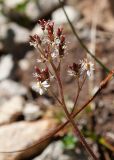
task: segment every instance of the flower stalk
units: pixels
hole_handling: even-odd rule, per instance
[[[31,36],[30,45],[32,45],[39,50],[41,59],[39,60],[44,63],[48,62],[51,65],[58,83],[60,94],[61,100],[59,101],[58,97],[57,100],[61,105],[63,108],[68,120],[69,120],[74,130],[76,136],[78,136],[81,142],[93,158],[93,159],[97,160],[97,158],[91,149],[86,142],[85,139],[81,133],[78,128],[67,109],[64,98],[63,88],[60,76],[61,68],[61,63],[64,56],[65,58],[66,44],[66,40],[64,35],[63,34],[63,30],[62,28],[58,28],[57,31],[55,31],[54,26],[54,22],[50,21],[40,20],[39,22],[44,34],[46,30],[47,36],[46,33],[43,39],[41,38],[37,35]],[[70,76],[72,76],[78,80],[78,91],[74,105],[72,112],[73,113],[75,109],[78,98],[83,85],[85,81],[85,79],[82,80],[82,83],[80,87],[80,80],[86,73],[88,77],[90,77],[92,72],[94,69],[94,65],[90,62],[87,61],[87,59],[83,59],[85,60],[81,60],[80,63],[73,63],[73,65],[69,65],[69,69],[68,71]],[[40,96],[41,94],[42,96],[43,92],[47,90],[47,88],[51,86],[49,70],[47,67],[46,69],[41,71],[38,67],[35,68],[36,72],[35,74],[36,76],[38,89],[35,90],[39,92]],[[55,58],[58,64],[55,65]],[[55,98],[57,97],[55,96],[54,96]]]
[[[58,84],[60,99],[54,94],[54,98],[57,100],[64,111],[66,115],[67,119],[67,121],[59,126],[54,130],[53,130],[47,134],[42,138],[40,140],[38,143],[31,146],[26,149],[22,149],[17,151],[7,152],[3,153],[21,152],[29,149],[36,146],[55,134],[63,128],[69,123],[73,128],[75,134],[80,140],[82,144],[83,145],[94,160],[98,160],[98,159],[89,146],[86,141],[83,135],[78,128],[77,125],[74,120],[74,117],[84,110],[84,109],[97,95],[113,75],[114,71],[112,71],[100,85],[99,89],[98,90],[92,97],[92,98],[87,101],[80,109],[76,111],[76,108],[79,96],[87,77],[89,78],[94,70],[94,64],[88,61],[87,59],[81,60],[77,63],[73,62],[73,64],[72,65],[68,65],[68,75],[73,77],[77,82],[78,87],[77,92],[74,103],[71,113],[70,114],[68,110],[65,102],[64,95],[63,87],[61,79],[61,65],[63,60],[66,55],[66,50],[67,46],[65,34],[64,36],[62,27],[59,27],[56,31],[54,22],[50,21],[41,20],[37,22],[39,23],[44,34],[44,37],[40,37],[36,34],[32,36],[30,36],[30,45],[36,48],[37,50],[40,58],[36,60],[38,64],[41,63],[45,66],[43,69],[38,66],[35,66],[35,71],[32,76],[34,76],[36,81],[33,85],[33,89],[39,93],[41,95],[50,90],[51,92],[52,80],[53,79],[58,82]],[[50,64],[54,73],[49,69]],[[53,90],[52,93],[53,95]]]
[[[39,141],[34,144],[27,147],[28,148],[19,149],[11,151],[0,151],[0,153],[2,153],[6,154],[20,152],[24,152],[36,147],[50,138],[55,135],[66,126],[69,122],[69,120],[67,120],[67,121],[62,124],[61,124],[57,127],[54,129],[50,131],[38,140]],[[107,76],[100,84],[98,88],[98,89],[90,99],[81,107],[80,108],[77,112],[70,114],[72,118],[74,118],[86,108],[92,101],[100,92],[107,84],[112,78],[114,75],[114,70],[112,70]]]
[[[56,70],[56,68],[52,62],[51,64],[53,69],[55,73],[56,77],[57,78],[60,91],[61,96],[61,100],[63,105],[62,104],[65,113],[67,117],[67,118],[72,126],[74,130],[75,135],[78,136],[82,144],[86,149],[91,156],[92,156],[94,160],[98,160],[98,159],[89,146],[86,141],[84,137],[81,133],[74,121],[68,111],[66,106],[64,98],[63,89],[60,77],[60,73],[58,74]]]

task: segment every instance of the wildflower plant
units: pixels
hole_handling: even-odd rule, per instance
[[[87,143],[83,135],[78,128],[78,127],[74,119],[79,113],[85,109],[88,105],[98,94],[106,85],[112,77],[114,73],[114,71],[110,71],[110,72],[107,76],[100,84],[97,91],[94,94],[90,99],[78,109],[76,108],[80,93],[83,88],[86,79],[90,77],[95,69],[94,68],[94,64],[90,61],[86,59],[83,59],[78,62],[73,62],[73,64],[69,64],[68,67],[67,72],[68,76],[72,76],[77,83],[77,93],[75,97],[75,99],[71,112],[69,112],[67,108],[68,108],[65,102],[63,86],[61,79],[62,74],[61,73],[62,63],[67,53],[67,47],[66,38],[64,34],[62,26],[56,29],[55,26],[54,22],[49,20],[47,21],[43,20],[39,20],[38,22],[42,30],[44,36],[40,36],[36,34],[31,36],[30,37],[30,45],[34,47],[38,52],[38,55],[37,64],[34,68],[33,78],[34,77],[35,78],[35,82],[33,83],[32,88],[41,95],[42,95],[46,92],[51,91],[51,92],[58,102],[63,110],[65,114],[67,119],[66,122],[65,122],[54,129],[50,131],[42,137],[40,139],[37,143],[27,147],[27,148],[15,150],[16,151],[0,151],[0,153],[8,153],[23,152],[37,146],[38,145],[45,141],[49,138],[53,136],[62,129],[63,129],[69,122],[72,127],[74,131],[74,135],[79,138],[80,141],[94,160],[98,160],[98,159],[92,150]],[[52,90],[52,81],[54,81],[58,83],[59,93],[59,97],[55,95],[53,91]],[[71,27],[75,35],[76,37],[77,35],[72,26],[71,24]],[[70,23],[70,21],[65,11],[64,11],[69,23]],[[87,48],[82,44],[82,46],[87,50],[85,51],[89,52]],[[78,39],[81,44],[81,41],[79,37]],[[100,63],[97,59],[95,56],[96,61]]]
[[[61,73],[61,65],[65,56],[66,56],[67,52],[67,47],[66,38],[64,34],[63,29],[62,27],[55,28],[55,26],[54,22],[49,20],[47,21],[43,20],[39,20],[38,22],[42,30],[44,36],[40,36],[36,34],[32,36],[30,36],[30,45],[35,47],[38,52],[39,56],[37,60],[37,66],[35,66],[35,71],[33,74],[36,80],[36,83],[34,83],[33,88],[36,91],[41,95],[46,92],[51,91],[52,94],[51,85],[52,80],[56,81],[58,83],[59,93],[59,97],[57,97],[54,93],[53,95],[61,106],[65,113],[68,120],[66,123],[65,124],[69,123],[67,122],[69,121],[71,125],[73,128],[75,134],[86,149],[92,157],[92,158],[96,160],[98,159],[89,146],[86,141],[84,137],[78,128],[76,123],[74,120],[74,116],[76,115],[82,110],[87,106],[92,99],[85,104],[79,111],[79,112],[76,112],[76,108],[78,99],[86,79],[90,77],[95,69],[94,68],[94,64],[86,59],[83,59],[78,62],[74,62],[73,64],[68,65],[68,69],[67,71],[69,76],[72,76],[77,83],[78,89],[72,110],[69,114],[69,112],[66,105],[64,97],[63,85],[61,79],[62,74]],[[107,83],[107,82],[111,77],[113,73],[111,72],[109,75],[108,79],[103,82],[98,90],[98,93],[104,85],[104,82]],[[40,69],[39,64],[40,63],[41,64],[42,63],[45,67]],[[64,124],[59,127],[58,128],[59,130],[63,128]],[[50,67],[51,65],[51,69],[50,71]],[[57,129],[55,132],[58,131]]]
[[[60,95],[60,99],[55,96],[58,102],[59,102],[63,109],[74,130],[75,133],[79,138],[82,143],[95,160],[96,159],[97,159],[95,155],[86,142],[85,139],[79,130],[74,120],[70,115],[70,113],[68,112],[64,97],[63,84],[62,86],[61,77],[61,64],[63,60],[63,59],[66,55],[66,48],[67,48],[65,35],[63,33],[63,28],[59,27],[60,28],[55,29],[55,25],[53,21],[47,20],[49,21],[42,20],[38,21],[38,22],[41,27],[43,34],[42,38],[40,36],[36,34],[32,36],[30,36],[30,45],[34,46],[37,50],[40,58],[36,60],[39,63],[43,63],[46,67],[43,69],[41,69],[37,66],[35,66],[35,73],[33,74],[36,80],[36,84],[33,85],[33,89],[35,89],[41,95],[46,91],[50,90],[51,82],[51,76],[55,77],[55,79],[54,80],[58,82],[58,84]],[[77,81],[78,85],[78,94],[76,95],[76,99],[73,107],[72,114],[75,110],[75,109],[79,95],[80,92],[83,86],[87,76],[90,77],[94,69],[94,65],[86,59],[82,60],[80,60],[79,63],[75,63],[75,62],[71,65],[68,66],[68,74],[69,76],[73,76]],[[48,66],[50,65],[53,71],[53,75],[51,72]]]

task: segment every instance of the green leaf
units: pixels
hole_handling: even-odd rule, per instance
[[[69,149],[70,150],[75,148],[77,144],[78,140],[73,134],[69,133],[62,139],[62,142],[65,149]]]

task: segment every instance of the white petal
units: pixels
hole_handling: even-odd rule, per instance
[[[44,88],[48,88],[50,86],[47,81],[43,81],[45,82],[42,82],[42,84]]]
[[[56,52],[51,53],[51,57],[53,58],[57,58],[59,54],[55,51]]]
[[[39,94],[42,95],[43,95],[44,91],[43,88],[39,88]]]
[[[43,94],[45,90],[42,86],[41,82],[36,82],[38,83],[32,83],[32,89],[37,92],[41,95]]]
[[[41,59],[37,59],[37,63],[41,63],[43,61]]]
[[[33,77],[37,78],[38,76],[39,78],[39,74],[35,73],[33,73]]]
[[[87,75],[90,77],[91,76],[91,72],[89,71],[87,71]]]
[[[37,92],[39,92],[39,88],[37,87],[36,83],[32,83],[32,89]]]
[[[60,44],[60,40],[58,39],[56,39],[55,42],[58,46]]]
[[[72,70],[68,70],[68,74],[71,76],[74,76],[75,74]]]
[[[37,46],[37,44],[36,43],[30,42],[30,46],[32,46],[36,48]]]

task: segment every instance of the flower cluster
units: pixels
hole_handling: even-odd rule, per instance
[[[95,69],[94,68],[94,64],[90,61],[89,61],[86,59],[82,60],[80,62],[82,70],[82,72],[86,72],[88,77],[90,77]]]
[[[70,69],[68,69],[68,73],[70,76],[79,77],[80,77],[81,73],[81,64],[72,63],[74,64],[67,67]]]
[[[53,60],[56,58],[62,58],[64,55],[66,51],[66,45],[65,36],[63,34],[63,29],[60,27],[55,30],[54,22],[52,21],[39,20],[38,22],[43,32],[43,36],[41,37],[36,34],[32,36],[30,36],[30,45],[33,46],[38,49],[38,50],[40,54],[40,59],[38,59],[38,62],[52,61]]]
[[[36,34],[32,36],[30,36],[30,45],[35,47],[38,51],[39,53],[39,57],[41,58],[37,59],[38,64],[39,63],[53,62],[56,58],[56,60],[59,64],[61,58],[64,57],[66,50],[66,42],[65,37],[63,34],[63,28],[60,27],[56,29],[55,28],[54,22],[49,20],[47,21],[43,20],[39,20],[38,22],[42,30],[43,34],[43,36],[40,36]],[[35,67],[35,73],[33,74],[37,81],[37,82],[32,88],[36,91],[40,93],[41,96],[47,89],[50,85],[50,77],[48,68],[41,70],[37,67]]]
[[[40,59],[37,59],[38,64],[39,63],[45,63],[46,66],[48,66],[47,65],[47,61],[49,65],[50,63],[53,69],[53,65],[54,67],[54,72],[58,72],[60,65],[61,61],[60,59],[65,56],[66,50],[66,40],[64,35],[63,34],[63,28],[59,27],[60,28],[55,29],[55,25],[53,21],[46,21],[43,19],[44,20],[39,20],[38,22],[42,30],[43,34],[43,36],[40,36],[36,34],[32,36],[30,36],[30,45],[35,47],[38,50]],[[41,70],[37,67],[35,67],[35,73],[33,74],[36,79],[37,83],[33,85],[33,89],[39,93],[41,96],[50,86],[50,80],[51,80],[48,67],[47,67],[46,68]],[[79,78],[85,73],[86,73],[88,77],[90,77],[94,69],[94,66],[92,62],[90,62],[86,59],[82,60],[81,59],[79,63],[74,63],[67,68],[69,68],[68,71],[69,75]],[[55,61],[54,62],[55,58],[57,63],[58,61],[58,65],[54,63]]]
[[[72,63],[74,64],[70,66],[69,65],[68,74],[75,77],[79,77],[78,78],[86,72],[87,76],[90,77],[95,69],[94,68],[94,64],[91,62],[90,62],[86,59],[82,60],[80,60],[80,61],[77,65],[76,63]]]
[[[40,37],[40,36],[36,34],[32,36],[30,36],[30,45],[35,47],[39,53],[39,55],[40,59],[36,59],[38,63],[43,63],[39,66],[47,66],[43,69],[41,69],[37,66],[35,66],[35,71],[33,74],[34,78],[36,79],[36,83],[33,84],[32,88],[41,95],[46,91],[49,89],[63,109],[66,114],[67,118],[74,128],[76,132],[78,131],[78,137],[92,156],[94,159],[98,159],[96,157],[89,147],[84,138],[81,134],[80,130],[78,130],[77,130],[74,119],[73,120],[72,113],[73,115],[77,106],[78,98],[79,96],[87,76],[89,77],[91,76],[94,69],[94,64],[86,59],[80,60],[79,63],[72,63],[74,64],[68,66],[68,71],[69,75],[74,77],[77,81],[77,91],[76,98],[75,98],[72,110],[70,114],[67,108],[64,97],[64,93],[61,76],[61,67],[62,59],[65,55],[66,49],[66,42],[65,37],[63,34],[63,29],[60,27],[56,29],[55,28],[54,22],[52,21],[39,20],[38,22],[42,30],[43,34],[44,35]],[[53,76],[58,83],[59,94],[59,98],[51,89],[51,80]],[[85,105],[81,107],[83,108],[87,105]],[[85,104],[87,104],[91,101],[89,101]],[[53,69],[51,70],[48,69]]]
[[[40,38],[36,33],[34,36],[30,36],[30,45],[35,47],[36,49],[40,43],[41,45],[41,41]]]
[[[47,66],[46,68],[41,70],[36,66],[35,67],[35,73],[33,73],[33,75],[36,79],[37,83],[34,83],[32,87],[34,91],[35,90],[37,93],[38,91],[41,96],[46,90],[47,92],[47,88],[50,87],[49,81],[50,83],[50,77],[49,72]]]

